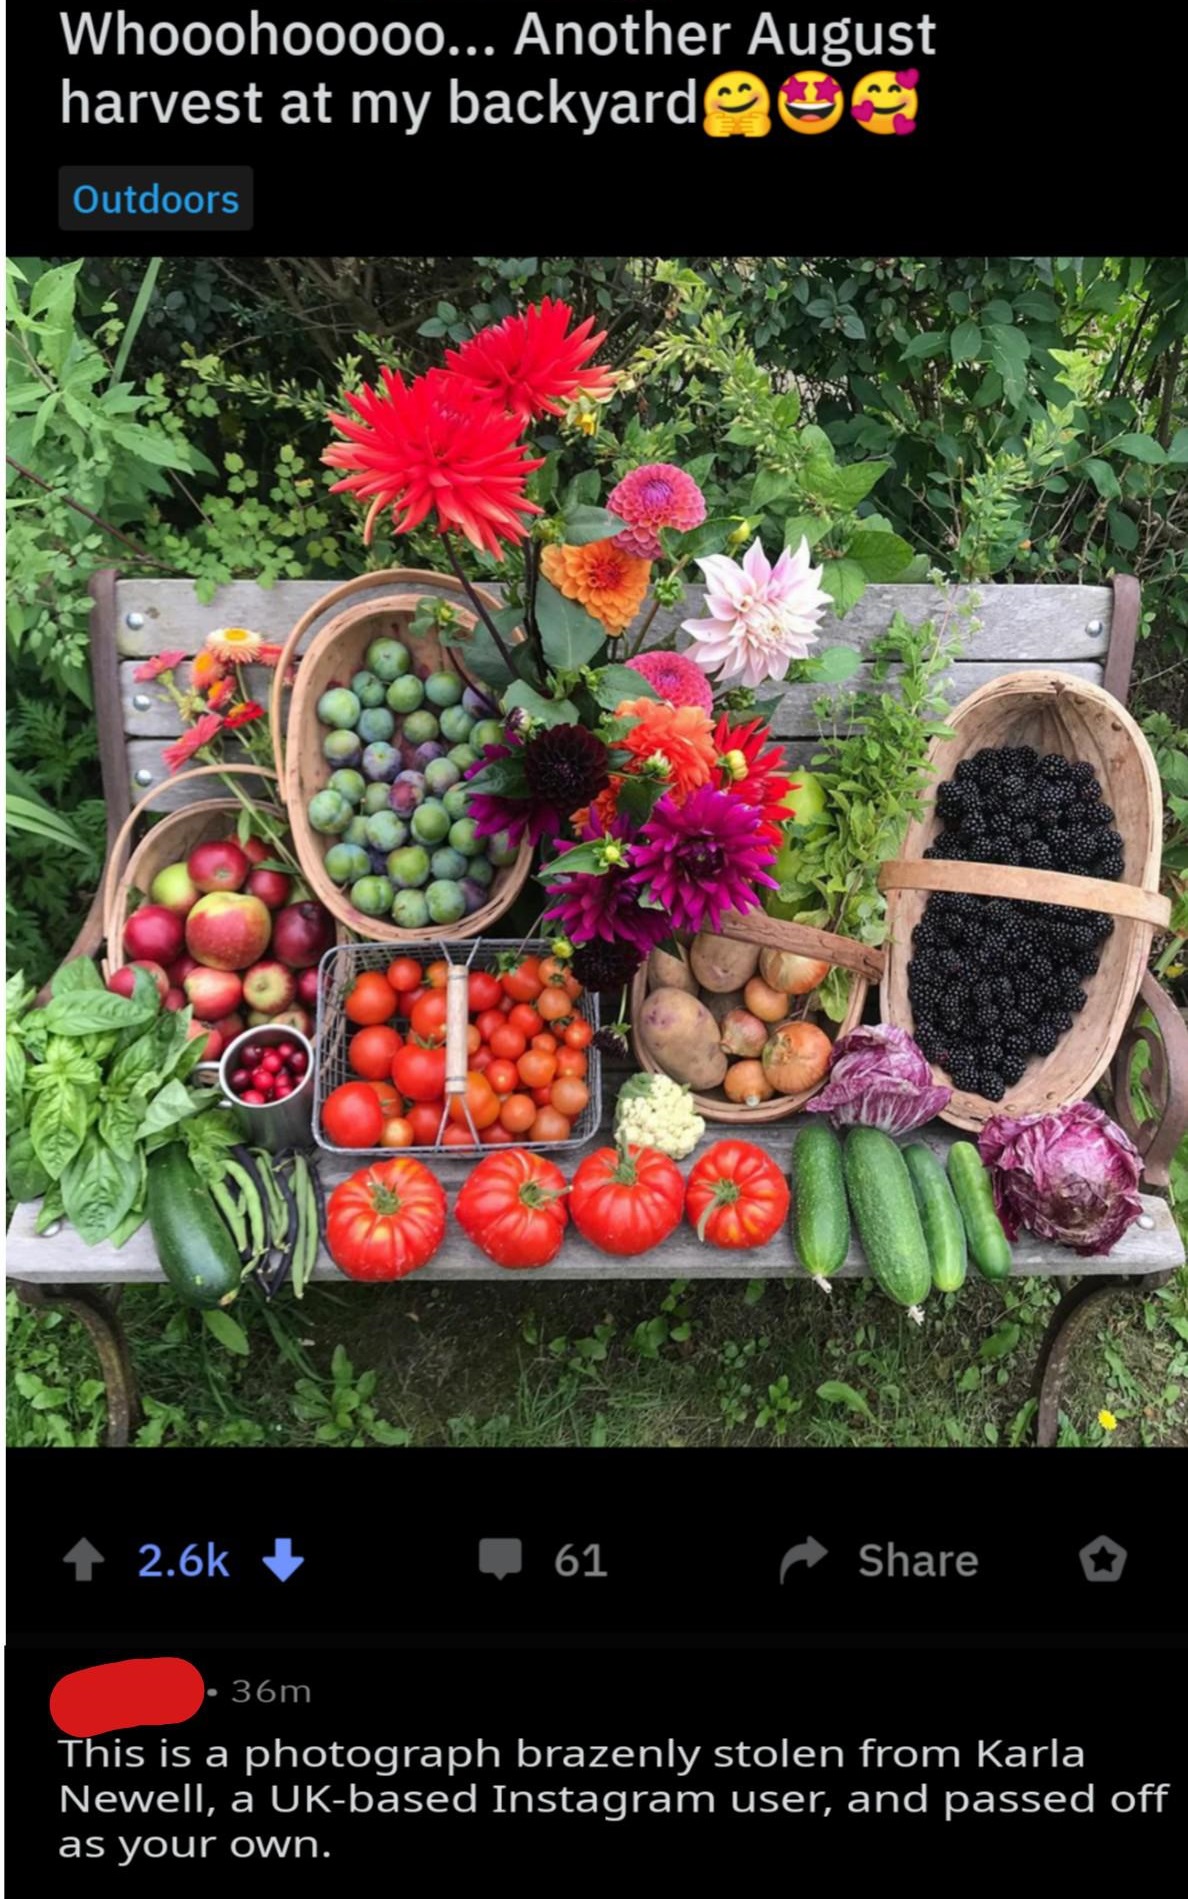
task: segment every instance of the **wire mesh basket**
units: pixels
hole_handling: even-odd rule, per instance
[[[448,940],[412,947],[374,943],[341,944],[326,952],[321,961],[316,1034],[317,1057],[313,1126],[315,1142],[327,1152],[358,1164],[368,1158],[391,1156],[394,1152],[462,1158],[471,1150],[460,1144],[443,1142],[451,1096],[465,1098],[467,1069],[466,1030],[469,1023],[468,976],[476,970],[496,971],[503,956],[549,955],[551,946],[543,940],[491,939]],[[435,1142],[402,1148],[344,1148],[329,1139],[322,1126],[322,1108],[329,1094],[340,1085],[360,1079],[349,1065],[348,1048],[353,1029],[344,1010],[350,985],[363,971],[385,972],[395,954],[413,954],[427,963],[439,958],[449,963],[446,1059],[446,1108]],[[592,1042],[586,1050],[588,1103],[574,1121],[568,1139],[546,1142],[516,1138],[516,1145],[534,1151],[555,1153],[584,1147],[599,1131],[602,1113],[600,1052]],[[600,1022],[598,995],[586,991],[573,1007],[597,1031]],[[466,1116],[478,1150],[495,1151],[481,1144],[467,1108]]]

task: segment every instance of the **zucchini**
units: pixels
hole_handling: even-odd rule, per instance
[[[933,1286],[942,1293],[957,1292],[965,1280],[967,1268],[967,1240],[962,1218],[944,1170],[932,1150],[922,1143],[911,1143],[902,1151],[914,1191],[931,1263]]]
[[[150,1226],[162,1268],[182,1302],[205,1310],[229,1304],[240,1288],[242,1269],[238,1248],[211,1195],[191,1163],[182,1144],[174,1142],[154,1153],[148,1159],[147,1209]]]
[[[834,1131],[823,1122],[807,1126],[797,1137],[792,1158],[792,1231],[795,1251],[806,1270],[827,1293],[830,1289],[828,1281],[846,1259],[851,1237],[851,1225],[844,1178],[841,1145]]]
[[[948,1178],[961,1213],[972,1257],[982,1275],[992,1281],[1001,1281],[1010,1275],[1012,1261],[1011,1248],[996,1211],[991,1179],[973,1143],[958,1141],[951,1146],[948,1157]]]
[[[932,1285],[931,1263],[912,1184],[902,1153],[888,1135],[871,1127],[851,1127],[844,1147],[843,1170],[850,1204],[872,1277],[887,1296],[905,1308],[917,1323],[923,1323],[922,1305]]]

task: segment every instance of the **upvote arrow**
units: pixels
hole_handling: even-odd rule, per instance
[[[74,1581],[79,1582],[91,1582],[95,1565],[104,1563],[105,1558],[85,1536],[78,1541],[62,1559],[63,1563],[74,1567]]]
[[[302,1565],[305,1560],[303,1556],[294,1556],[292,1548],[292,1539],[277,1537],[274,1543],[274,1552],[263,1556],[262,1561],[282,1583],[288,1580]]]

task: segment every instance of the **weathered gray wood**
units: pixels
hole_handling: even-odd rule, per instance
[[[593,1250],[570,1226],[559,1260],[530,1277],[548,1282],[704,1278],[782,1277],[798,1273],[787,1234],[752,1252],[728,1253],[701,1246],[690,1227],[683,1225],[662,1248],[632,1259],[614,1259]],[[34,1235],[35,1205],[18,1207],[8,1234],[6,1276],[31,1283],[66,1284],[159,1282],[163,1278],[147,1227],[143,1227],[118,1253],[107,1247],[84,1249],[66,1227],[52,1238]],[[1144,1215],[1151,1227],[1133,1224],[1109,1257],[1086,1259],[1023,1234],[1014,1247],[1014,1275],[1066,1276],[1104,1274],[1145,1275],[1167,1271],[1184,1261],[1184,1249],[1166,1201],[1144,1196]],[[455,1283],[508,1276],[468,1242],[452,1219],[445,1243],[435,1261],[416,1275],[416,1282]],[[799,1115],[784,1123],[755,1127],[748,1136],[787,1167],[796,1131],[813,1118]],[[443,1161],[435,1168],[452,1202],[472,1165],[464,1160]],[[344,1162],[323,1154],[319,1162],[327,1192],[351,1171]],[[923,1137],[942,1157],[956,1135],[938,1122],[924,1130]],[[856,1243],[840,1273],[845,1277],[864,1277],[866,1267]],[[342,1277],[323,1251],[314,1276],[343,1283]],[[711,1129],[698,1151],[727,1130]],[[697,1156],[681,1165],[686,1174]]]
[[[331,589],[330,581],[287,581],[267,590],[244,580],[220,589],[207,605],[199,602],[188,580],[121,579],[117,589],[117,642],[122,658],[143,658],[171,648],[194,654],[210,631],[223,626],[245,625],[273,642],[285,638],[299,617]],[[1027,660],[1055,664],[1102,658],[1108,649],[1114,597],[1110,588],[1052,585],[987,586],[953,590],[953,602],[977,597],[977,624],[965,633],[968,660]],[[886,629],[894,613],[901,610],[912,623],[939,617],[943,598],[931,585],[872,585],[855,608],[839,622],[831,613],[823,623],[822,643],[864,646]],[[693,574],[684,608],[656,616],[655,640],[666,638],[684,619],[700,613],[700,594]],[[128,615],[140,616],[141,624],[129,627]]]

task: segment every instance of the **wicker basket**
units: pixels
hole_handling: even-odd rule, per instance
[[[1113,882],[1041,870],[923,858],[941,827],[933,811],[909,827],[902,860],[885,864],[880,881],[888,896],[890,944],[881,1001],[883,1020],[911,1031],[914,1023],[907,989],[912,933],[923,914],[929,892],[944,891],[1053,903],[1107,913],[1115,918],[1115,929],[1101,948],[1099,971],[1086,983],[1087,1004],[1050,1056],[1033,1058],[1020,1082],[998,1102],[956,1091],[942,1119],[974,1131],[993,1115],[1042,1113],[1086,1097],[1108,1067],[1128,1020],[1147,964],[1153,931],[1167,927],[1171,906],[1159,893],[1162,811],[1158,770],[1144,736],[1123,706],[1104,690],[1062,673],[1037,670],[1002,675],[964,700],[946,719],[953,737],[933,741],[929,761],[938,783],[951,779],[961,759],[987,747],[1026,745],[1092,764],[1124,842],[1124,881]],[[937,1081],[948,1086],[948,1076],[934,1069]]]
[[[329,593],[304,615],[290,634],[274,676],[270,713],[275,757],[284,760],[282,783],[296,854],[315,896],[357,936],[385,942],[435,942],[441,938],[441,925],[409,930],[362,914],[325,872],[326,840],[312,828],[307,815],[310,798],[326,785],[333,769],[323,755],[316,709],[320,696],[333,681],[347,679],[362,667],[364,652],[376,637],[399,638],[412,651],[416,668],[423,674],[440,668],[448,662],[436,634],[411,634],[411,621],[427,589],[462,591],[449,577],[416,570],[393,570],[361,577]],[[514,864],[496,874],[489,901],[450,929],[457,938],[477,937],[490,930],[516,899],[528,876],[532,859],[531,845],[525,840]],[[301,662],[289,703],[286,736],[283,704],[284,679],[310,626],[340,603],[344,609],[317,632]],[[463,651],[451,647],[448,663],[473,685],[482,685],[467,673]],[[457,609],[459,623],[472,629],[476,617],[462,604]],[[498,611],[498,603],[481,593],[485,604]]]
[[[758,911],[747,914],[727,913],[715,933],[741,941],[808,956],[854,972],[846,1018],[837,1027],[833,1040],[855,1028],[861,1019],[870,984],[882,980],[884,953],[849,939],[803,925],[772,918]],[[824,1086],[824,1078],[812,1088],[791,1096],[777,1095],[752,1107],[730,1101],[722,1089],[692,1096],[697,1110],[706,1120],[750,1125],[770,1123],[793,1115]],[[664,1072],[648,1052],[634,1024],[649,990],[646,963],[636,975],[632,992],[633,1048],[640,1067],[651,1074]],[[828,1033],[830,1026],[820,1016],[812,1019]]]
[[[324,1099],[339,1085],[360,1079],[350,1067],[346,1054],[351,1030],[343,1008],[347,989],[361,970],[386,970],[392,954],[384,945],[354,944],[328,950],[322,960],[316,1031],[317,1064],[314,1109],[314,1138],[325,1151],[357,1164],[369,1157],[391,1157],[397,1149],[348,1149],[333,1144],[322,1131],[321,1116]],[[467,979],[470,970],[494,969],[503,953],[516,950],[526,955],[544,955],[550,947],[544,941],[481,940],[436,939],[433,951],[450,963],[446,1095],[465,1094],[467,1069],[466,1030],[468,1022]],[[588,1143],[599,1132],[602,1110],[600,1053],[592,1043],[587,1050],[589,1101],[566,1140],[546,1143],[517,1139],[516,1145],[535,1151],[552,1153],[576,1149]],[[434,1144],[413,1146],[398,1151],[430,1156],[458,1158],[468,1151],[460,1146],[444,1146],[439,1138]],[[599,1023],[599,997],[587,992],[577,1001],[577,1011],[597,1030]]]

